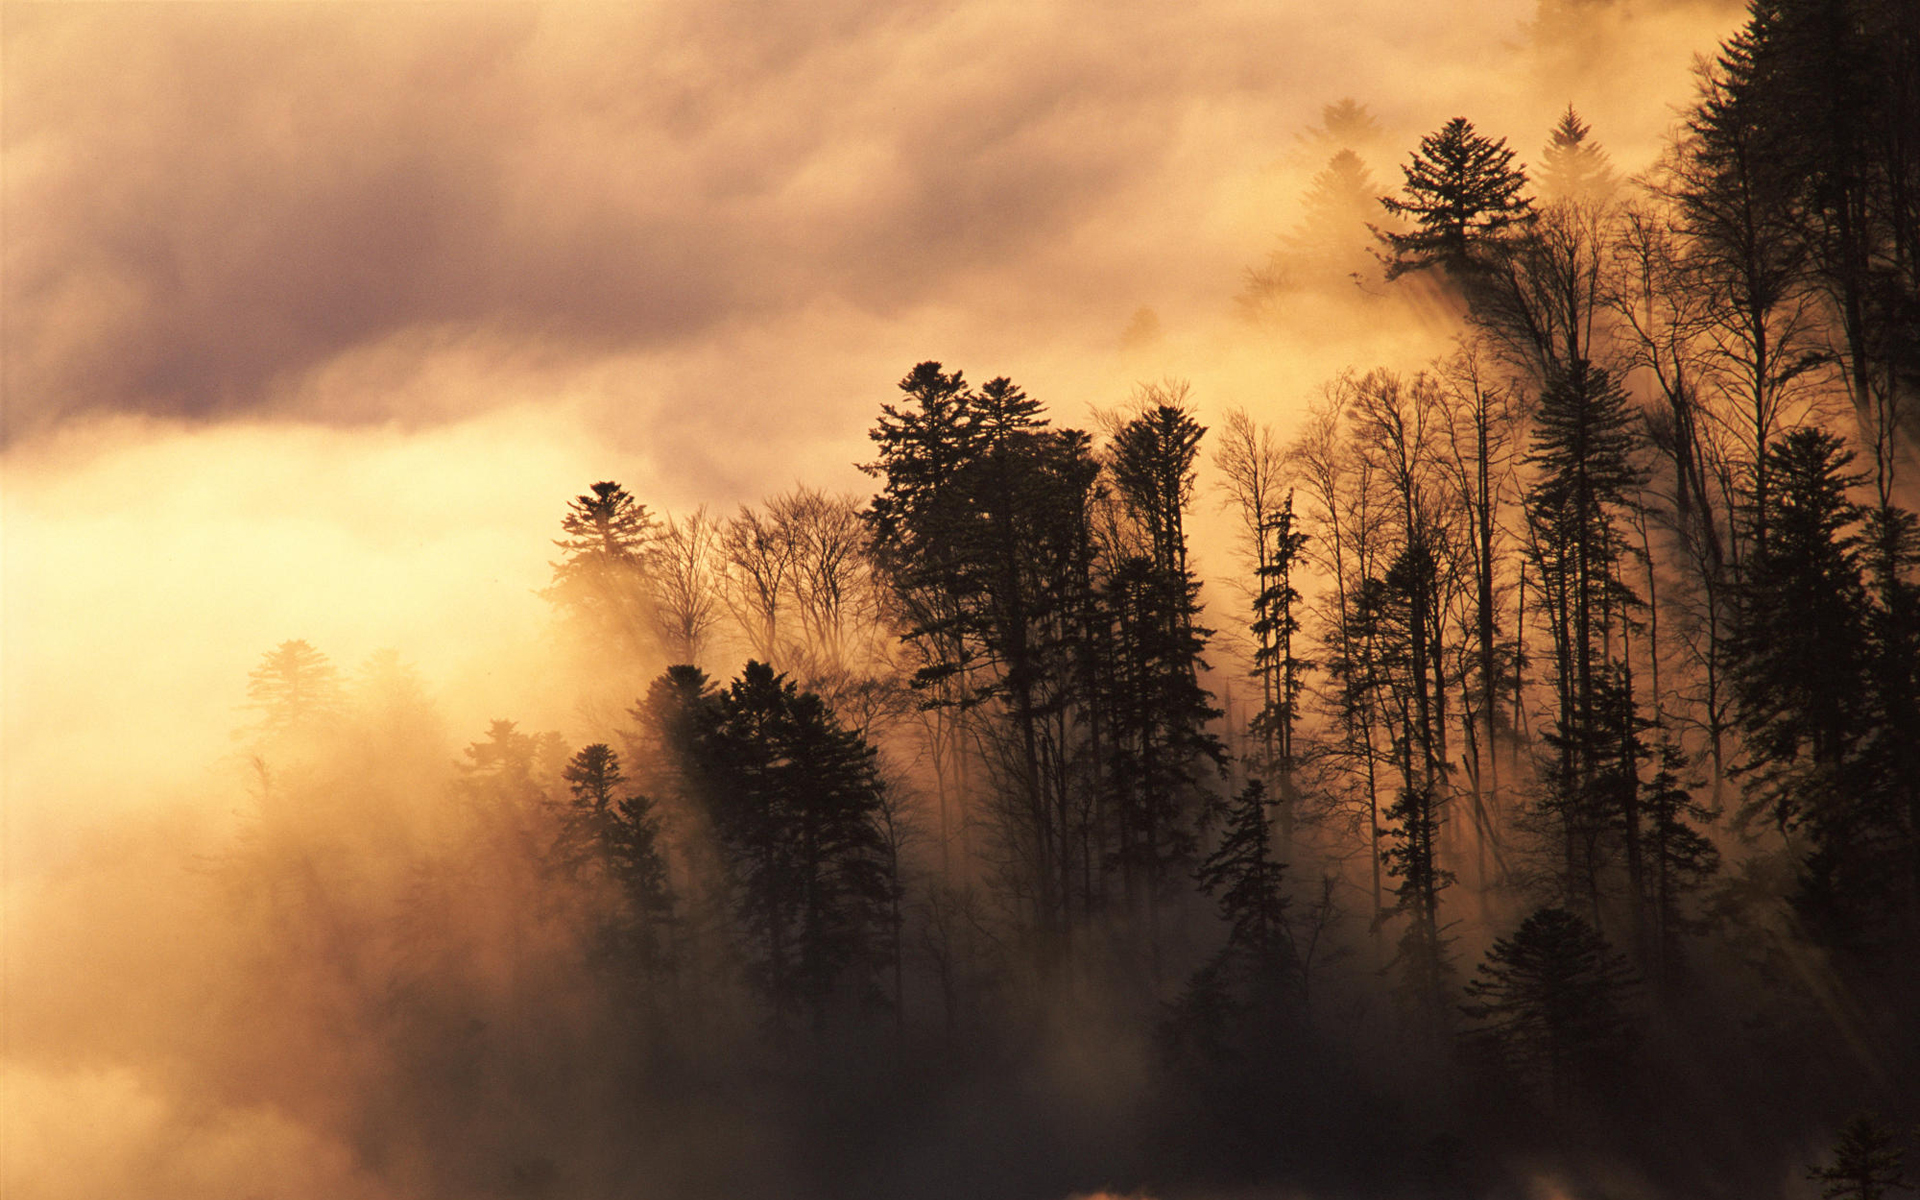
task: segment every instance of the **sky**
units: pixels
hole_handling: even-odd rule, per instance
[[[1406,0],[816,4],[668,0],[631,5],[477,3],[9,4],[1,8],[4,422],[0,424],[0,677],[9,883],[32,876],[124,809],[215,790],[250,667],[277,642],[304,637],[348,667],[384,646],[419,664],[459,730],[500,715],[565,726],[567,698],[541,679],[551,541],[568,497],[615,478],[657,511],[729,510],[799,482],[857,491],[872,418],[915,362],[934,358],[979,380],[1008,374],[1070,424],[1164,377],[1190,380],[1203,421],[1240,406],[1284,431],[1326,380],[1345,367],[1416,366],[1445,348],[1446,315],[1405,296],[1250,325],[1233,304],[1243,278],[1297,222],[1300,196],[1331,145],[1313,134],[1326,104],[1354,98],[1382,127],[1364,156],[1386,187],[1420,135],[1461,114],[1529,159],[1570,102],[1628,174],[1652,162],[1690,90],[1689,67],[1740,15],[1717,0],[1510,0],[1459,6]]]

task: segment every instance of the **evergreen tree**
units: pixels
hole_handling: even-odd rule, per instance
[[[1293,583],[1303,568],[1303,553],[1310,539],[1296,523],[1291,490],[1263,533],[1267,546],[1259,572],[1259,588],[1253,603],[1255,619],[1251,627],[1256,639],[1255,667],[1266,686],[1264,704],[1251,723],[1251,732],[1262,739],[1279,782],[1280,827],[1283,841],[1291,838],[1296,800],[1294,778],[1298,760],[1296,731],[1306,673],[1313,665],[1296,654],[1296,637],[1300,632],[1301,595]]]
[[[1670,989],[1680,969],[1682,938],[1702,930],[1703,924],[1686,911],[1686,898],[1700,890],[1720,867],[1720,852],[1700,830],[1719,815],[1697,803],[1683,776],[1687,757],[1672,739],[1660,741],[1657,771],[1646,785],[1642,807],[1646,828],[1644,838],[1648,895],[1645,904],[1651,953],[1646,958],[1661,989]]]
[[[1597,921],[1599,915],[1598,842],[1610,829],[1623,832],[1634,904],[1642,893],[1638,800],[1639,729],[1625,655],[1630,613],[1641,601],[1625,583],[1621,567],[1627,551],[1621,521],[1646,479],[1635,458],[1638,438],[1628,397],[1607,371],[1579,359],[1542,394],[1527,462],[1538,474],[1527,503],[1534,562],[1546,602],[1542,616],[1553,647],[1557,718],[1550,742],[1557,751],[1546,809],[1560,826],[1564,893],[1569,903],[1584,889]]]
[[[1118,822],[1116,857],[1137,901],[1148,906],[1149,941],[1157,963],[1160,949],[1153,909],[1166,898],[1166,885],[1196,850],[1195,823],[1206,806],[1206,768],[1224,770],[1225,750],[1207,726],[1221,714],[1198,681],[1209,630],[1199,625],[1198,583],[1188,568],[1184,515],[1195,485],[1194,465],[1204,430],[1186,411],[1181,394],[1148,392],[1157,402],[1115,431],[1111,468],[1129,517],[1144,535],[1145,553],[1124,553],[1109,565],[1102,597],[1111,627],[1109,685],[1105,693],[1111,721],[1109,778]]]
[[[1756,7],[1736,41],[1749,48],[1750,69],[1742,81],[1760,143],[1792,190],[1795,231],[1838,328],[1843,380],[1871,449],[1878,494],[1883,502],[1891,498],[1897,435],[1913,436],[1915,419],[1904,403],[1920,391],[1920,141],[1913,134],[1920,122],[1920,18],[1910,4],[1880,0],[1776,0]]]
[[[1882,1200],[1890,1191],[1911,1189],[1914,1185],[1902,1174],[1903,1154],[1891,1131],[1870,1114],[1862,1113],[1852,1118],[1841,1130],[1834,1141],[1830,1165],[1809,1168],[1807,1178],[1822,1185],[1822,1200]]]
[[[1191,976],[1160,1030],[1164,1040],[1197,1048],[1203,1061],[1217,1059],[1232,1050],[1248,1051],[1248,1042],[1270,1037],[1277,1017],[1302,994],[1303,972],[1288,919],[1289,899],[1284,888],[1286,865],[1274,858],[1264,784],[1254,777],[1226,807],[1220,843],[1193,874],[1202,892],[1214,898],[1228,931],[1225,945]]]
[[[659,536],[653,517],[618,482],[604,481],[593,484],[589,493],[572,499],[562,520],[562,537],[553,543],[563,552],[561,561],[553,565],[553,582],[542,594],[586,625],[590,638],[621,655],[632,657],[653,645],[656,611],[652,592],[655,561],[659,551]]]
[[[1285,991],[1299,984],[1300,965],[1287,915],[1290,902],[1285,890],[1286,864],[1274,858],[1265,790],[1260,780],[1251,778],[1226,809],[1220,845],[1199,865],[1195,877],[1204,893],[1216,898],[1220,914],[1230,927],[1224,953],[1261,1007],[1270,1007]]]
[[[1607,200],[1620,185],[1606,153],[1591,137],[1591,129],[1570,104],[1550,133],[1549,141],[1542,151],[1540,179],[1543,200]]]
[[[277,733],[319,725],[339,714],[342,698],[339,673],[327,656],[302,639],[287,640],[263,656],[259,666],[249,673],[247,692],[250,707],[262,713],[262,726],[267,732]]]
[[[823,701],[759,662],[751,662],[705,713],[707,723],[696,738],[700,788],[734,883],[733,909],[745,937],[750,980],[765,998],[773,1027],[780,1031],[805,1010],[823,1022],[838,998],[856,1005],[877,1001],[887,915],[894,882],[879,817],[882,803],[874,750],[857,734],[843,728]]]
[[[1432,783],[1421,782],[1402,786],[1394,803],[1382,814],[1391,824],[1385,834],[1387,845],[1379,851],[1389,876],[1400,881],[1394,890],[1396,902],[1392,911],[1407,918],[1407,926],[1400,939],[1396,959],[1401,981],[1399,989],[1413,1019],[1429,1033],[1437,1032],[1443,1022],[1448,980],[1451,970],[1447,939],[1440,916],[1440,894],[1454,882],[1454,874],[1439,865],[1439,841],[1442,819],[1438,790]]]
[[[466,791],[475,799],[492,808],[530,818],[549,804],[549,782],[566,757],[559,734],[554,732],[532,735],[521,732],[513,720],[497,719],[490,722],[486,739],[466,746],[463,761],[456,764]]]
[[[1404,233],[1382,232],[1378,235],[1390,252],[1388,278],[1439,266],[1457,278],[1470,274],[1482,243],[1502,236],[1530,219],[1532,203],[1523,193],[1527,180],[1503,139],[1491,140],[1477,133],[1465,118],[1456,117],[1425,138],[1403,169],[1405,180],[1401,195],[1380,198],[1389,214],[1411,220],[1414,228]]]
[[[912,404],[886,407],[872,436],[881,454],[866,470],[885,479],[867,514],[874,564],[902,608],[905,639],[920,658],[911,683],[929,709],[945,710],[992,751],[987,760],[1006,785],[993,813],[1003,852],[1030,906],[1033,927],[1055,945],[1063,944],[1072,889],[1071,770],[1074,705],[1085,700],[1092,563],[1091,513],[1100,469],[1084,432],[1049,429],[1037,403],[1006,378],[975,388],[925,362],[900,383]]]
[[[1340,149],[1311,180],[1301,200],[1301,217],[1287,241],[1293,259],[1323,278],[1355,279],[1375,265],[1369,253],[1371,240],[1367,222],[1377,202],[1378,184],[1362,158],[1351,149]]]
[[[1467,1036],[1487,1048],[1520,1077],[1543,1087],[1555,1107],[1564,1107],[1618,1070],[1638,1039],[1630,1010],[1635,983],[1629,967],[1587,923],[1563,908],[1544,908],[1529,915],[1512,935],[1497,940],[1465,990],[1471,1001],[1461,1011],[1481,1024]]]
[[[1805,385],[1808,371],[1822,361],[1808,289],[1808,245],[1794,203],[1798,186],[1793,165],[1777,152],[1763,94],[1755,90],[1757,38],[1750,29],[1728,40],[1718,58],[1700,72],[1700,98],[1687,118],[1678,141],[1656,177],[1655,190],[1671,203],[1680,235],[1684,267],[1672,283],[1697,295],[1714,368],[1701,379],[1718,394],[1723,419],[1738,436],[1752,476],[1746,487],[1747,521],[1729,528],[1728,558],[1738,565],[1748,537],[1758,546],[1766,542],[1772,493],[1768,453],[1790,402]]]
[[[626,780],[617,754],[604,744],[593,744],[575,754],[562,773],[572,796],[563,812],[551,857],[555,866],[570,879],[610,886],[612,910],[600,914],[594,941],[596,963],[627,987],[639,991],[642,1004],[651,1009],[656,1005],[655,991],[671,967],[669,929],[673,919],[674,900],[660,841],[660,824],[651,801],[637,794],[620,794]]]
[[[1795,429],[1768,453],[1777,486],[1772,535],[1750,560],[1732,647],[1740,723],[1757,773],[1752,786],[1769,799],[1777,819],[1789,824],[1805,814],[1808,805],[1785,776],[1796,773],[1807,787],[1824,787],[1801,768],[1825,775],[1828,785],[1864,726],[1862,672],[1866,662],[1865,597],[1857,555],[1857,510],[1846,494],[1861,479],[1847,470],[1854,457],[1834,435],[1813,427]]]

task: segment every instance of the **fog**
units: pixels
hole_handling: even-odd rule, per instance
[[[1300,221],[1300,197],[1330,154],[1322,110],[1350,97],[1380,126],[1362,154],[1384,193],[1420,135],[1461,114],[1530,160],[1571,101],[1625,175],[1651,164],[1690,93],[1690,68],[1741,16],[1730,3],[1244,4],[835,4],[774,11],[757,4],[667,0],[652,4],[7,4],[4,9],[4,425],[0,425],[0,676],[6,981],[0,1183],[7,1196],[413,1200],[432,1195],[808,1195],[809,1127],[855,1108],[770,1113],[726,1095],[635,1102],[656,1127],[630,1146],[575,1119],[620,1089],[612,1068],[580,1050],[597,1012],[558,969],[538,985],[551,1019],[501,1036],[529,1057],[585,1064],[574,1074],[457,1080],[450,1112],[400,1080],[358,999],[326,990],[398,952],[370,928],[421,861],[463,837],[439,774],[498,717],[581,744],[609,737],[604,686],[575,674],[545,589],[565,504],[595,480],[617,479],[656,512],[729,511],[799,483],[870,495],[868,429],[902,373],[924,359],[1016,380],[1066,424],[1085,425],[1147,381],[1186,379],[1205,424],[1238,407],[1289,432],[1326,381],[1347,367],[1418,367],[1449,347],[1455,315],[1441,297],[1365,279],[1248,316],[1245,281]],[[1138,1149],[1124,1144],[1149,1052],[1118,1016],[1055,1038],[1007,1088],[943,1096],[868,1193],[924,1173],[927,1193],[1065,1197],[1136,1179]],[[318,646],[349,676],[386,648],[417,669],[430,729],[405,750],[381,742],[375,719],[339,747],[285,751],[281,792],[329,803],[274,817],[245,698],[249,669],[289,638]],[[303,946],[247,882],[293,827],[323,829],[361,891],[328,900],[340,947]],[[960,1169],[972,1146],[1037,1112],[1081,1112],[1026,1150]],[[490,1021],[512,975],[564,957],[560,941],[511,966],[477,960],[461,977]],[[1226,519],[1210,495],[1194,510],[1199,560],[1226,561]],[[446,919],[482,943],[519,883]],[[1532,1195],[1561,1196],[1543,1168]]]

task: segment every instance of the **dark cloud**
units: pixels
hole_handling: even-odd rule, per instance
[[[1004,88],[993,78],[889,78],[885,20],[854,37],[857,13],[785,26],[748,7],[701,6],[664,16],[486,7],[106,6],[79,12],[32,12],[10,34],[7,151],[9,382],[16,426],[95,406],[202,415],[251,407],[317,364],[405,329],[446,325],[599,349],[649,347],[694,336],[723,319],[788,308],[815,293],[841,294],[866,307],[898,306],[938,291],[946,272],[1015,256],[1117,187],[1140,147],[1075,137],[1071,97],[1090,65],[1062,60]],[[883,124],[893,103],[920,105]]]
[[[1222,4],[1207,12],[1069,1],[1043,6],[844,3],[790,8],[690,0],[642,6],[304,4],[12,6],[6,48],[7,395],[14,434],[93,409],[216,418],[265,409],[308,416],[302,382],[338,357],[425,333],[481,339],[512,351],[582,358],[705,345],[722,327],[781,321],[826,302],[869,315],[895,315],[938,302],[973,302],[1027,328],[1070,328],[1084,306],[1111,324],[1166,289],[1226,291],[1250,248],[1205,228],[1223,183],[1265,161],[1333,94],[1390,90],[1401,108],[1466,84],[1460,66],[1479,30],[1383,0],[1328,9]],[[1404,80],[1407,55],[1430,65],[1413,89]]]

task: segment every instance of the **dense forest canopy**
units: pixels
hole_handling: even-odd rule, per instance
[[[544,670],[578,692],[579,738],[506,716],[453,730],[417,670],[391,650],[351,668],[301,637],[266,648],[234,689],[242,814],[181,872],[154,854],[126,927],[204,930],[153,974],[168,985],[87,1008],[71,1041],[131,1047],[149,1002],[199,1014],[161,1033],[153,1071],[191,1095],[274,1114],[273,1144],[326,1163],[343,1196],[1063,1196],[1095,1190],[1346,1196],[1884,1196],[1903,1189],[1920,1097],[1920,95],[1920,8],[1900,0],[1764,0],[1697,70],[1696,90],[1657,162],[1627,175],[1571,104],[1527,153],[1456,115],[1391,157],[1365,104],[1330,104],[1307,147],[1321,162],[1278,249],[1246,272],[1237,310],[1248,328],[1413,296],[1451,348],[1417,369],[1353,361],[1296,422],[1274,424],[1164,377],[1079,420],[985,363],[909,362],[871,386],[862,492],[800,483],[731,512],[658,504],[631,480],[587,479],[552,505]],[[37,917],[28,945],[88,944],[83,932]],[[1232,544],[1201,554],[1192,529],[1223,511]]]

